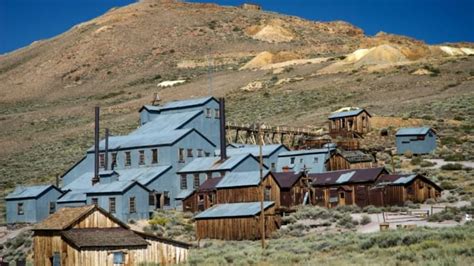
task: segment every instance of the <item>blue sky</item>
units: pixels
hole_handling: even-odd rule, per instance
[[[264,9],[320,21],[343,20],[351,23],[363,29],[367,34],[372,35],[380,31],[405,35],[419,39],[431,44],[447,42],[469,41],[474,43],[474,0],[330,0],[254,0],[250,1],[230,0],[209,0],[205,2],[213,2],[225,5],[238,5],[244,2],[252,2],[261,4]],[[27,45],[36,40],[50,38],[67,30],[76,24],[89,20],[102,14],[111,8],[135,2],[131,0],[0,0],[0,54],[20,48]]]

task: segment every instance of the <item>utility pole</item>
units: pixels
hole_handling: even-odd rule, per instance
[[[263,154],[262,150],[263,140],[263,124],[259,124],[258,128],[259,150],[259,164],[260,174],[261,196],[261,207],[260,217],[261,229],[261,239],[262,249],[265,249],[265,228],[264,199],[264,195],[263,174]]]

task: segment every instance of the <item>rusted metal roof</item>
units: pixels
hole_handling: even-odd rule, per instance
[[[346,170],[334,171],[323,173],[317,173],[309,174],[309,176],[312,180],[312,184],[316,186],[335,185],[339,185],[343,184],[354,183],[375,182],[379,176],[388,172],[382,167],[377,168],[355,169]]]
[[[354,150],[356,151],[339,151],[338,153],[345,159],[349,162],[352,163],[367,162],[371,162],[373,161],[373,157],[370,155],[358,150]]]
[[[217,184],[219,183],[222,178],[223,177],[216,177],[208,179],[200,185],[199,190],[200,191],[208,191],[213,190],[215,189]]]
[[[62,232],[61,234],[64,239],[78,249],[106,248],[113,248],[111,249],[121,248],[140,247],[144,248],[149,244],[146,240],[129,229],[125,229],[120,227],[116,227],[112,228],[85,228],[73,229]]]
[[[296,173],[292,172],[272,172],[272,174],[280,187],[281,188],[292,188],[295,183],[303,176],[303,172]]]

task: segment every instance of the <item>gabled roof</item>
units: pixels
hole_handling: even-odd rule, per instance
[[[245,172],[232,172],[225,175],[216,186],[216,188],[232,188],[237,187],[258,186],[260,183],[260,171],[249,171]],[[263,170],[263,178],[265,178],[271,173],[267,170]]]
[[[56,202],[59,204],[64,203],[79,202],[83,202],[85,203],[87,199],[86,194],[86,190],[69,190],[59,198],[58,199]]]
[[[148,246],[148,242],[143,238],[131,230],[119,227],[114,227],[110,228],[82,228],[72,229],[61,232],[62,237],[70,244],[78,249],[103,248],[117,249],[120,248],[135,248]]]
[[[199,187],[198,191],[201,192],[210,191],[216,189],[217,184],[221,181],[223,177],[216,177],[208,179],[202,183]]]
[[[356,183],[375,182],[380,175],[389,173],[382,167],[377,168],[355,169],[346,170],[334,171],[322,173],[312,173],[308,175],[313,181],[312,183],[314,186],[337,185],[352,183]]]
[[[258,157],[260,152],[259,150],[259,146],[257,145],[239,145],[237,146],[227,146],[227,155],[232,156],[232,155],[241,154],[251,154],[256,157]],[[265,157],[269,157],[271,156],[281,148],[284,148],[284,150],[289,151],[289,149],[285,146],[281,144],[272,144],[268,145],[263,145],[262,148],[262,156]],[[220,156],[220,150],[219,149],[215,150],[215,156]]]
[[[349,162],[352,163],[367,162],[371,162],[373,161],[373,157],[370,155],[358,150],[353,150],[355,151],[339,151],[338,154],[339,154],[345,159]]]
[[[38,185],[34,186],[20,186],[16,187],[14,191],[9,194],[5,197],[5,200],[9,200],[28,199],[34,199],[39,197],[48,192],[50,189],[54,189],[61,193],[63,192],[60,189],[53,185]]]
[[[430,130],[434,132],[430,127],[419,127],[415,128],[401,128],[397,131],[396,136],[411,136],[422,135],[426,135]]]
[[[132,187],[136,185],[141,187],[145,190],[149,192],[150,190],[141,184],[137,181],[125,180],[127,181],[116,181],[104,184],[96,184],[89,189],[88,189],[86,193],[87,195],[92,194],[114,193],[123,193]]]
[[[319,149],[301,150],[296,150],[283,152],[278,155],[278,157],[284,157],[301,156],[315,154],[319,154],[328,153],[333,150],[335,149],[333,148],[322,148],[324,149]]]
[[[194,190],[185,190],[178,192],[178,193],[175,197],[175,199],[180,200],[185,199],[187,198],[195,192]]]
[[[200,106],[204,105],[210,101],[213,100],[217,102],[217,101],[218,100],[213,97],[206,97],[202,98],[198,98],[185,100],[172,101],[160,106],[146,105],[142,107],[139,111],[140,112],[144,109],[148,110],[150,112],[160,112],[164,111],[180,109],[187,108],[191,108]]]
[[[181,169],[178,173],[189,173],[204,172],[227,171],[233,170],[236,167],[241,163],[247,159],[250,158],[258,164],[258,160],[250,154],[236,154],[238,155],[229,156],[226,160],[222,162],[220,157],[207,157],[197,158],[192,161]]]
[[[246,202],[244,203],[238,203],[218,204],[200,213],[193,218],[197,220],[201,219],[220,218],[245,217],[254,216],[260,213],[261,209],[261,202]],[[270,201],[264,201],[264,210],[265,210],[274,205],[274,202]]]
[[[175,130],[179,129],[187,123],[204,112],[201,110],[197,110],[195,111],[184,112],[174,113],[169,113],[161,114],[157,116],[152,120],[143,125],[137,129],[130,133],[130,135],[156,134],[158,132],[166,132]]]
[[[297,173],[291,172],[272,172],[272,174],[280,187],[280,188],[284,188],[286,189],[294,187],[292,186],[305,174],[302,172]]]
[[[410,174],[402,174],[382,175],[377,181],[377,185],[380,186],[386,185],[395,186],[400,185],[405,186],[411,184],[415,179],[419,178],[423,180],[425,182],[430,184],[439,190],[442,190],[442,188],[428,178],[422,175],[412,173]]]
[[[347,111],[339,112],[335,112],[330,114],[328,118],[330,119],[334,119],[346,117],[356,116],[362,113],[363,112],[367,113],[367,114],[370,118],[371,116],[365,109],[361,108],[357,108],[357,109]]]
[[[79,207],[67,207],[61,208],[53,214],[49,216],[44,220],[36,225],[32,230],[64,230],[68,229],[81,220],[95,211],[99,211],[101,213],[106,216],[120,226],[128,229],[129,227],[125,224],[101,208],[94,205],[86,205]]]

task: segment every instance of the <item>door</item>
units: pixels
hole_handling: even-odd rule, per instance
[[[345,197],[345,192],[339,192],[339,203],[338,201],[339,206],[344,206],[346,204]]]

